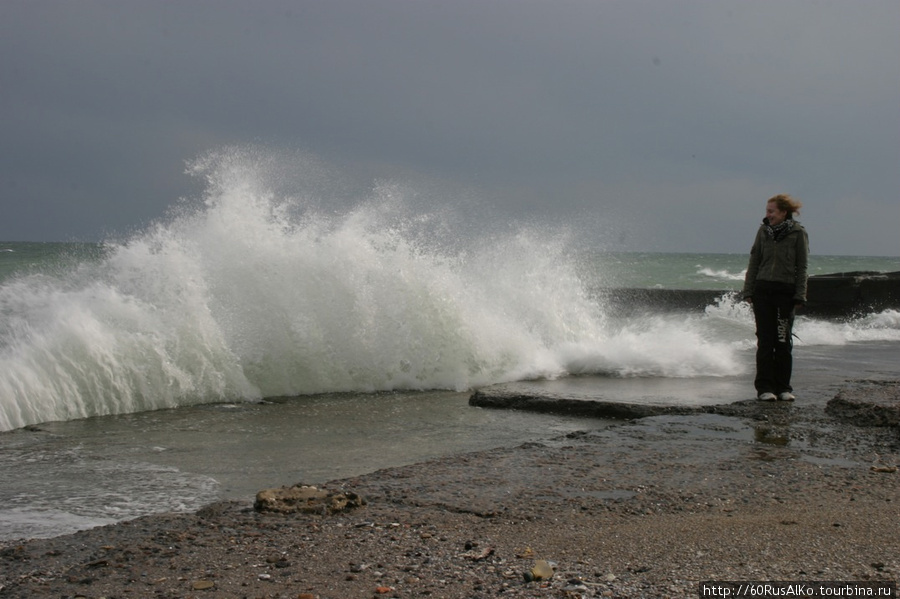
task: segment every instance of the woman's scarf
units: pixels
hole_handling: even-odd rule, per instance
[[[780,240],[792,230],[794,223],[793,219],[787,218],[777,225],[773,226],[769,224],[767,218],[764,222],[766,232],[768,237],[776,241]]]

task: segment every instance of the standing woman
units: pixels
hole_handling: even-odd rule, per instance
[[[759,399],[765,401],[791,401],[795,399],[791,385],[792,365],[792,332],[795,309],[806,304],[808,269],[808,236],[801,224],[793,219],[803,204],[786,194],[779,194],[768,200],[765,217],[753,243],[742,294],[752,305],[756,323],[757,349],[755,386]]]

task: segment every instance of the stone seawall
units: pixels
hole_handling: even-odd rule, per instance
[[[827,318],[839,318],[892,309],[900,309],[900,271],[888,273],[864,272],[838,273],[809,277],[808,302],[803,314]],[[626,315],[648,311],[700,311],[715,303],[723,296],[733,292],[718,290],[653,289],[620,288],[603,290],[602,295],[616,314]]]
[[[808,311],[828,316],[844,316],[893,309],[900,309],[900,271],[888,273],[858,272],[840,273],[810,277],[808,295],[809,302]]]

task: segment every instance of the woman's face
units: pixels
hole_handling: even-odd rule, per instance
[[[766,218],[770,226],[775,226],[786,220],[787,212],[778,208],[776,202],[768,202],[766,206]]]

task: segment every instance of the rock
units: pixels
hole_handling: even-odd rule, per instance
[[[874,465],[870,467],[871,472],[886,473],[895,473],[899,470],[897,466],[885,465]]]
[[[524,578],[526,582],[548,580],[554,576],[554,565],[550,562],[546,560],[537,560],[531,570],[525,573]]]
[[[473,561],[482,561],[493,555],[495,551],[493,547],[488,547],[483,550],[479,551],[474,548],[467,552],[462,554],[461,557]]]
[[[841,389],[836,396],[827,403],[826,412],[832,416],[845,420],[860,426],[900,427],[900,384],[894,381],[860,381]]]
[[[313,486],[298,484],[294,486],[266,489],[257,493],[254,508],[261,512],[273,512],[286,514],[299,513],[329,515],[364,506],[366,503],[364,499],[355,493],[346,491],[331,491]]]
[[[208,580],[197,580],[192,585],[193,590],[206,590],[211,589],[215,587],[215,582]]]

